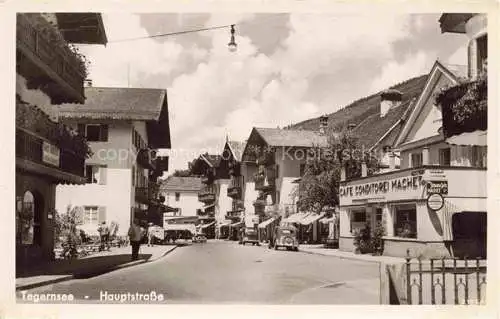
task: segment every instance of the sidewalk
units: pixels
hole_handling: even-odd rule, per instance
[[[108,251],[93,254],[89,256],[71,260],[58,260],[34,266],[28,269],[16,272],[16,290],[24,290],[68,280],[79,278],[87,278],[119,269],[128,267],[156,260],[166,255],[178,247],[171,245],[158,245],[150,248],[143,244],[140,249],[139,260],[135,261],[131,261],[131,247],[115,247]]]
[[[312,245],[303,245],[305,244],[299,246],[299,251],[306,253],[322,255],[335,257],[343,259],[358,260],[362,261],[389,264],[396,264],[405,262],[404,258],[384,256],[375,256],[367,254],[357,254],[350,252],[341,251],[337,249],[324,248],[324,244]]]

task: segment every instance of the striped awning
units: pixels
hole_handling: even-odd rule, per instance
[[[300,221],[300,224],[305,225],[309,225],[315,222],[324,217],[325,213],[316,214],[314,213],[312,214],[310,214],[304,218]]]
[[[200,225],[200,227],[201,229],[205,229],[215,224],[215,221],[207,224]]]
[[[300,212],[301,213],[296,213],[290,216],[283,220],[282,219],[282,223],[298,223],[308,215],[308,213]]]

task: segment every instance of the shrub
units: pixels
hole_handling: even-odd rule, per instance
[[[354,244],[357,250],[361,253],[368,253],[373,251],[372,243],[371,238],[371,230],[369,225],[366,225],[363,229],[355,231],[354,242]]]
[[[385,229],[382,224],[382,223],[379,222],[375,227],[371,241],[371,245],[373,249],[373,253],[377,255],[382,255],[384,247],[383,246],[383,236],[385,236]]]

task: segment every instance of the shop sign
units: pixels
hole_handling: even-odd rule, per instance
[[[442,194],[447,195],[448,193],[448,181],[428,181],[427,186],[427,194]]]
[[[42,150],[42,162],[50,164],[59,167],[60,157],[60,149],[56,146],[44,141],[43,143]]]
[[[377,194],[384,194],[392,192],[403,191],[410,191],[418,189],[420,187],[423,176],[419,175],[420,176],[408,176],[396,179],[386,181],[382,181],[364,184],[349,186],[340,187],[339,191],[340,197],[344,197],[365,196]]]
[[[428,208],[434,211],[438,211],[439,210],[443,207],[444,203],[444,199],[442,195],[438,193],[433,193],[435,194],[430,194],[427,199],[427,204]]]

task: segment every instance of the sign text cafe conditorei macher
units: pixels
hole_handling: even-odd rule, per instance
[[[418,189],[421,185],[422,180],[423,176],[419,175],[417,176],[407,176],[395,179],[383,181],[378,181],[364,184],[348,186],[340,186],[339,193],[340,197],[349,197],[366,196],[380,194],[384,194],[392,192],[401,191],[414,190]]]

